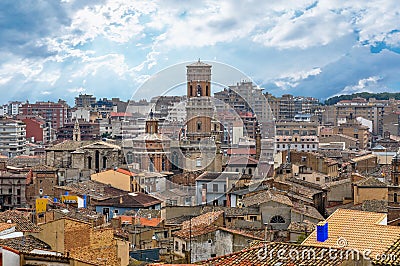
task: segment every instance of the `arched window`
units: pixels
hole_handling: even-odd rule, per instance
[[[398,201],[398,194],[396,193],[394,193],[394,203],[397,203]]]
[[[248,170],[248,174],[251,175],[252,175],[252,168],[249,168]]]
[[[102,168],[105,169],[107,168],[107,157],[105,156],[103,156],[102,164]]]
[[[202,125],[201,121],[198,121],[197,124],[197,131],[201,131]]]
[[[197,96],[202,96],[202,90],[200,85],[197,85]]]
[[[126,157],[128,157],[126,159],[128,164],[132,164],[133,162],[133,156],[132,152],[128,152]]]
[[[206,96],[210,96],[208,90],[209,86],[208,88],[208,84],[206,87]]]
[[[88,158],[88,169],[92,169],[92,158],[90,155]]]
[[[270,220],[270,223],[274,224],[281,223],[279,224],[285,223],[285,219],[281,216],[279,215],[275,215],[277,216],[273,216]]]
[[[178,165],[179,161],[178,155],[176,151],[174,151],[172,155],[172,168],[173,170],[177,170],[178,169]]]
[[[162,171],[163,171],[167,170],[165,168],[165,157],[162,157]]]

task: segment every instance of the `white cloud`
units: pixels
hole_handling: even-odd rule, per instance
[[[118,76],[123,77],[125,74],[130,72],[129,67],[125,62],[125,56],[121,54],[108,54],[103,56],[93,57],[86,57],[82,59],[81,68],[76,69],[72,75],[71,74],[72,78],[84,77],[89,76],[95,76],[100,68],[105,68],[117,74]]]
[[[77,88],[72,88],[68,89],[68,92],[73,93],[81,93],[86,91],[86,89],[81,87]]]
[[[345,87],[342,91],[335,95],[333,96],[345,94],[350,94],[362,92],[382,92],[386,90],[387,88],[383,85],[379,84],[380,81],[382,81],[382,78],[377,76],[373,76],[359,80],[357,84],[355,85],[350,85]]]
[[[320,68],[314,68],[308,71],[301,71],[293,73],[284,74],[280,76],[277,80],[273,81],[272,81],[276,86],[282,88],[280,89],[286,90],[297,87],[302,80],[309,78],[309,77],[318,75],[322,72]]]

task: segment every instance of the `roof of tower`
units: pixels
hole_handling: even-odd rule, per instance
[[[201,61],[200,60],[200,59],[194,63],[188,65],[188,67],[192,67],[203,66],[211,67],[212,66]]]

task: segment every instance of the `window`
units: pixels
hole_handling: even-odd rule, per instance
[[[178,251],[179,249],[179,244],[176,240],[175,242],[175,251]]]
[[[201,167],[202,166],[201,159],[202,158],[197,158],[196,161],[196,167]]]
[[[250,167],[248,170],[248,174],[251,175],[252,175],[252,169]]]
[[[201,131],[202,125],[201,121],[198,121],[197,124],[197,131]]]
[[[197,85],[197,96],[202,96],[202,90],[200,85]]]
[[[185,252],[186,250],[186,245],[184,244],[182,244],[182,252]]]
[[[285,223],[285,219],[281,216],[279,215],[275,215],[277,216],[273,216],[270,220],[270,223],[275,224],[280,223],[278,224],[282,224]]]
[[[213,184],[213,192],[218,192],[218,184]]]
[[[107,159],[105,155],[103,158],[103,169],[106,169],[107,167]]]
[[[132,152],[128,152],[127,155],[127,162],[128,164],[132,164],[133,162],[133,156]]]
[[[394,203],[398,203],[398,194],[396,193],[394,193]]]
[[[89,156],[88,159],[88,169],[92,169],[92,157]]]
[[[118,208],[117,210],[116,208],[114,211],[115,214],[118,214],[119,212]]]

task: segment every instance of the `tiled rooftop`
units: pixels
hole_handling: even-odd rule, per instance
[[[6,223],[10,221],[11,223],[15,223],[16,225],[16,230],[22,232],[40,232],[41,228],[36,225],[29,220],[25,216],[22,212],[14,210],[8,210],[0,213],[0,222]]]
[[[377,254],[381,254],[391,246],[396,240],[400,238],[400,227],[396,226],[390,226],[379,224],[386,222],[386,215],[381,213],[366,212],[353,210],[341,209],[337,209],[326,221],[328,224],[328,230],[329,238],[324,242],[318,242],[316,239],[316,232],[311,233],[307,239],[302,244],[321,247],[327,247],[338,248],[339,240],[344,239],[345,244],[344,248],[349,249],[356,249],[362,252],[368,249],[372,251],[371,256],[375,256]]]
[[[205,172],[196,178],[196,181],[210,181],[218,179],[222,181],[222,180],[226,181],[227,178],[231,180],[239,180],[240,176],[240,174],[235,172],[207,172],[209,171]]]
[[[191,227],[196,227],[212,225],[222,214],[223,216],[224,211],[216,211],[214,212],[209,212],[193,218],[192,217],[191,221],[186,221],[182,223],[182,229],[185,229]]]
[[[365,178],[355,183],[358,187],[380,187],[384,188],[388,186],[384,183],[378,180],[377,178],[373,177],[367,177],[369,178]]]
[[[201,225],[199,226],[195,226],[184,228],[180,230],[173,233],[173,235],[182,239],[186,240],[190,239],[190,235],[193,238],[199,236],[207,234],[219,230],[223,231],[228,232],[235,235],[241,235],[249,238],[254,239],[262,240],[262,238],[258,237],[253,234],[248,233],[248,232],[235,229],[218,226],[212,225]]]
[[[47,250],[51,250],[51,248],[48,244],[33,236],[29,235],[25,236],[19,237],[4,239],[0,239],[0,245],[9,247],[19,251],[30,252],[35,249]]]
[[[126,191],[115,188],[110,185],[91,180],[86,180],[88,181],[83,181],[75,183],[71,183],[67,185],[63,186],[54,186],[57,188],[70,192],[70,194],[82,195],[86,195],[91,197],[91,199],[98,200],[104,200],[109,198],[126,194]]]
[[[256,165],[258,164],[258,160],[254,159],[250,157],[244,156],[236,156],[238,157],[233,157],[229,160],[228,164],[229,166],[240,165]]]
[[[290,206],[294,206],[293,205],[290,199],[286,196],[270,190],[264,190],[266,191],[261,191],[253,195],[245,196],[242,201],[244,205],[244,206],[248,207],[267,202],[272,201],[276,202]]]
[[[215,211],[224,211],[225,216],[227,217],[231,217],[249,215],[255,215],[259,214],[259,212],[258,208],[247,207],[247,208],[230,207],[214,206],[204,206],[202,210],[202,213],[205,213]]]
[[[338,256],[332,258],[326,250],[322,248],[291,244],[287,243],[271,242],[272,243],[261,244],[241,251],[197,263],[201,265],[216,266],[228,266],[232,265],[249,266],[269,266],[273,265],[286,266],[304,265],[311,266],[334,266],[339,265],[345,259]],[[301,256],[305,251],[306,253],[310,250],[313,255],[309,256]],[[298,256],[293,256],[294,254],[301,254]],[[279,257],[277,251],[281,252]],[[292,256],[288,256],[290,252]]]
[[[124,195],[104,200],[95,205],[104,206],[126,207],[129,208],[144,208],[155,205],[161,203],[161,201],[149,195],[139,192],[134,192],[136,193],[131,193]]]

